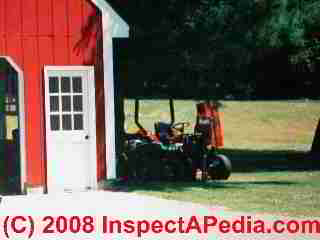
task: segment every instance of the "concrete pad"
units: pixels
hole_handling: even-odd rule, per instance
[[[87,239],[105,240],[132,239],[168,240],[176,239],[197,240],[206,239],[210,240],[219,239],[272,239],[276,240],[287,239],[320,239],[320,233],[314,234],[302,234],[254,233],[255,221],[263,221],[267,228],[272,225],[275,220],[281,220],[286,221],[291,219],[267,215],[251,216],[247,213],[236,212],[217,206],[205,206],[198,204],[162,199],[130,193],[98,191],[80,192],[38,195],[11,196],[3,197],[0,207],[0,239],[6,239],[5,224],[10,239],[26,239],[32,228],[32,221],[34,231],[30,239]],[[245,231],[249,230],[248,224],[251,224],[251,233],[237,233],[232,230],[228,233],[222,233],[217,226],[223,221],[229,221],[232,225],[237,219],[239,227],[243,226]],[[149,227],[151,231],[153,222],[154,229],[160,231],[159,224],[163,224],[162,229],[168,220],[175,221],[175,226],[171,223],[169,231],[176,227],[176,233],[156,233],[149,231],[138,236],[138,232]],[[180,228],[185,231],[189,222],[193,227],[198,223],[202,233],[198,233],[195,228],[188,233],[179,233],[179,218],[185,222]],[[110,233],[109,223],[114,220],[120,220],[122,233]],[[210,227],[208,233],[203,233],[205,216],[209,224],[215,219],[217,223],[216,227]],[[131,220],[135,230],[131,233],[125,233],[123,229],[131,230],[124,225],[126,220]],[[83,229],[85,221],[93,220],[86,227],[91,224],[93,228],[88,234]],[[26,226],[24,233],[13,233],[12,224],[19,230]],[[105,226],[109,227],[104,234],[103,221],[105,219]],[[54,231],[51,233],[44,233],[44,230]],[[74,234],[69,228],[72,223]],[[15,215],[22,217],[14,219]],[[140,230],[137,226],[140,221]],[[157,220],[161,222],[154,223]]]

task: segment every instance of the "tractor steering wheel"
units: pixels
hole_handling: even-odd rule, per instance
[[[188,122],[179,122],[174,124],[170,127],[173,129],[177,131],[181,134],[185,133],[184,132],[185,127],[189,127],[190,125],[190,123]]]

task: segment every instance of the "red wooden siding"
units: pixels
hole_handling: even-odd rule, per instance
[[[4,38],[0,37],[0,53],[6,52],[5,51],[5,43]]]
[[[4,5],[5,7],[4,1],[0,1],[0,36],[4,36],[3,35],[5,31],[5,21],[4,23],[5,18],[4,14],[5,10]],[[2,51],[1,49],[0,47],[0,51]]]
[[[37,31],[38,26],[37,21],[37,16],[38,12],[37,5],[37,1],[29,1],[28,4],[23,4],[22,11],[22,19],[20,16],[20,22],[22,22],[22,30],[23,36],[34,36],[38,35],[38,29]]]
[[[5,0],[4,2],[5,12],[5,34],[6,32],[8,36],[17,35],[21,35],[22,25],[21,27],[22,20],[21,11],[22,13],[21,5],[21,1],[19,0],[8,0],[10,1]]]
[[[38,3],[38,29],[39,37],[46,37],[53,36],[53,23],[52,10],[52,6],[53,2],[49,0],[50,1],[46,0],[39,0]]]
[[[98,179],[104,178],[106,172],[105,159],[105,142],[103,68],[101,32],[101,12],[88,0],[30,0],[26,1],[16,0],[0,0],[0,55],[9,56],[20,66],[24,73],[25,85],[26,134],[27,166],[27,183],[32,186],[44,185],[46,178],[45,132],[44,99],[44,88],[43,69],[44,65],[95,65],[97,113],[97,129]]]

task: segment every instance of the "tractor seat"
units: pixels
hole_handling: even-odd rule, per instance
[[[157,122],[154,124],[155,130],[156,135],[158,138],[162,143],[167,144],[170,142],[170,139],[172,136],[171,124],[170,124],[163,122]]]

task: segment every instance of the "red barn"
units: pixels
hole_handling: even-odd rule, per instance
[[[5,113],[15,112],[18,118],[19,138],[4,131],[3,136],[20,139],[19,158],[21,188],[22,192],[46,192],[72,190],[96,189],[101,181],[116,177],[115,160],[114,80],[113,59],[113,38],[127,38],[129,34],[129,27],[115,12],[105,0],[0,0],[0,61],[0,82],[4,86],[2,95],[5,107]],[[6,122],[6,114],[2,114],[2,122]],[[5,159],[9,154],[4,154]]]

